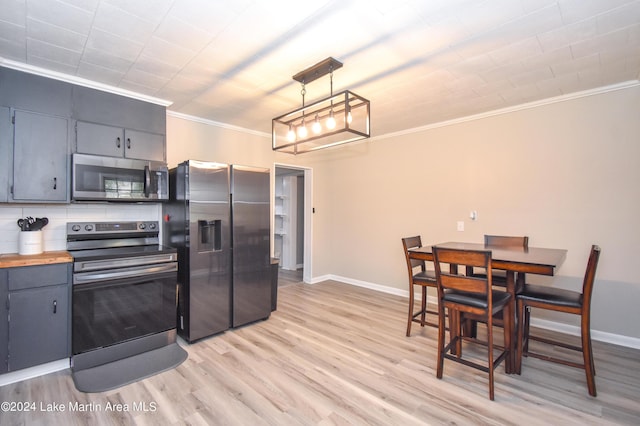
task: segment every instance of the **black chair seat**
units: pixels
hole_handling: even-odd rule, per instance
[[[546,286],[526,284],[524,287],[523,291],[517,295],[517,299],[522,299],[531,302],[540,302],[548,305],[552,305],[576,308],[581,308],[583,298],[582,293],[573,291]]]
[[[435,272],[429,271],[422,271],[413,275],[414,282],[415,281],[428,282],[436,284],[436,279]]]
[[[475,293],[470,293],[459,291],[446,291],[443,297],[444,301],[456,303],[482,309],[488,309],[488,300],[486,296]],[[494,290],[492,291],[493,305],[494,309],[504,306],[509,300],[511,295],[504,291]]]

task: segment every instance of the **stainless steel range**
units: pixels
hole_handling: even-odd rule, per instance
[[[159,242],[159,224],[155,221],[137,222],[76,222],[67,224],[67,249],[74,258],[73,275],[72,364],[74,369],[84,369],[114,361],[174,343],[176,339],[176,319],[177,253],[175,249],[161,246]]]

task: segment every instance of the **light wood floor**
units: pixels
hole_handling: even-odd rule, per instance
[[[496,373],[496,396],[494,402],[488,400],[487,379],[485,373],[454,363],[445,363],[444,378],[439,381],[435,376],[436,333],[434,328],[415,326],[410,338],[405,337],[406,299],[344,284],[329,281],[313,285],[295,284],[280,288],[277,309],[268,320],[218,335],[187,347],[189,359],[178,368],[112,391],[100,394],[84,394],[76,391],[67,370],[0,388],[0,401],[37,403],[36,411],[17,413],[0,412],[0,425],[140,424],[145,425],[211,424],[230,425],[331,425],[504,424],[533,425],[640,424],[640,351],[596,342],[594,350],[596,359],[598,398],[588,396],[583,371],[532,359],[525,359],[522,375],[505,375],[502,366]],[[66,412],[43,413],[40,403],[64,405]],[[90,412],[69,412],[75,402],[102,410]],[[125,404],[129,411],[120,410],[112,404]],[[144,403],[149,411],[140,411]]]
[[[278,287],[281,287],[302,282],[303,274],[303,270],[301,269],[294,271],[289,270],[279,269],[278,280]]]

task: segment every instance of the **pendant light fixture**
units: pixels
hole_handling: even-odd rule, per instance
[[[368,138],[370,137],[370,101],[350,91],[346,90],[337,94],[333,95],[333,72],[342,67],[342,63],[330,57],[296,74],[292,78],[301,83],[302,107],[273,119],[272,124],[272,150],[295,154],[299,154]],[[330,96],[305,106],[306,85],[327,74],[330,75]]]

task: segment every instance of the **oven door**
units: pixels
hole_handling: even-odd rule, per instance
[[[176,328],[176,303],[177,271],[145,274],[73,285],[72,351],[74,355]]]

